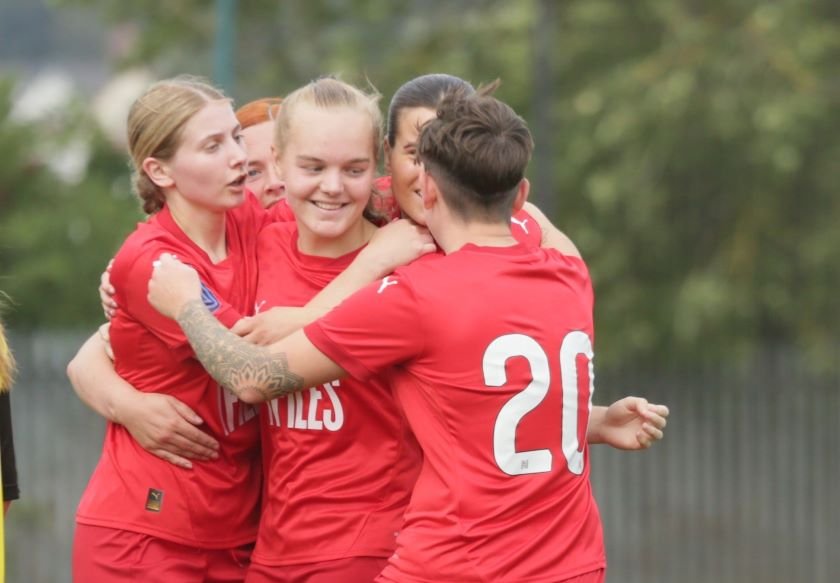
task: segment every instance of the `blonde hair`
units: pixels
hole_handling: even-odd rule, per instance
[[[8,345],[7,340],[2,322],[0,322],[0,393],[5,392],[11,389],[13,379],[16,368],[13,355]]]
[[[285,98],[275,121],[274,144],[279,155],[283,154],[291,129],[291,122],[296,116],[295,111],[302,105],[308,105],[323,109],[344,107],[367,114],[370,118],[372,128],[371,145],[375,162],[378,158],[379,145],[382,138],[382,117],[378,103],[381,95],[374,91],[367,93],[347,83],[335,78],[325,77],[313,81],[291,93]]]
[[[143,161],[149,156],[164,161],[171,160],[180,145],[184,127],[189,120],[209,102],[228,99],[222,92],[199,78],[190,76],[180,76],[160,81],[152,85],[133,104],[129,112],[127,123],[128,145],[133,167],[132,179],[133,189],[142,202],[144,212],[152,214],[160,210],[165,202],[163,192],[146,174],[142,168]]]

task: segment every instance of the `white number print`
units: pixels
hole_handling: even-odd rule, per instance
[[[531,370],[532,380],[525,388],[507,401],[497,415],[494,427],[494,457],[499,468],[508,475],[518,475],[550,472],[552,468],[552,455],[550,449],[516,451],[516,434],[518,426],[523,417],[538,406],[547,395],[551,384],[549,359],[542,347],[531,337],[521,334],[509,334],[496,338],[486,349],[483,359],[484,382],[489,387],[501,387],[507,383],[506,364],[509,359],[515,357],[525,357]],[[579,451],[578,428],[578,377],[576,361],[578,355],[584,355],[588,361],[589,400],[588,405],[590,410],[594,389],[593,352],[591,340],[584,331],[572,331],[564,337],[559,354],[561,375],[562,412],[560,416],[562,440],[561,446],[569,471],[577,475],[582,474],[584,467],[583,453]]]

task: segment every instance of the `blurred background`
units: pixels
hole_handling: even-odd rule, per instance
[[[100,272],[142,214],[130,190],[123,131],[129,103],[153,80],[185,72],[207,76],[241,104],[257,97],[284,94],[321,74],[336,73],[349,82],[374,85],[387,100],[400,84],[419,74],[444,71],[478,83],[502,79],[498,95],[528,120],[537,144],[531,168],[532,199],[575,241],[590,266],[596,290],[596,403],[633,393],[668,404],[673,412],[665,440],[646,453],[626,454],[594,448],[592,478],[606,527],[610,583],[827,582],[840,579],[840,507],[830,494],[840,479],[840,314],[840,191],[840,5],[834,0],[795,1],[595,0],[309,0],[305,1],[5,0],[0,5],[0,288],[8,297],[5,315],[21,370],[12,398],[22,498],[9,512],[7,534],[8,580],[34,582],[68,582],[74,510],[99,453],[105,424],[77,401],[63,371],[68,361],[102,318],[96,290]]]

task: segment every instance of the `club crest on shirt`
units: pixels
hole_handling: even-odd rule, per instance
[[[160,512],[162,507],[163,491],[153,488],[149,488],[145,505],[145,509],[152,512]]]
[[[202,282],[201,287],[201,298],[203,303],[211,312],[215,312],[220,306],[220,302],[214,295],[208,287]]]

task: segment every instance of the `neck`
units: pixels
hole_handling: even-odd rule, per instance
[[[167,205],[174,221],[189,238],[200,248],[205,252],[213,263],[217,263],[227,258],[227,252],[225,230],[225,212],[195,206],[186,201],[181,197],[167,197]]]
[[[447,254],[454,252],[468,244],[486,247],[509,247],[518,243],[511,233],[510,225],[506,223],[487,223],[465,222],[451,217],[438,228],[433,228],[432,233],[440,248]]]
[[[311,230],[299,221],[298,226],[298,248],[300,252],[309,255],[330,258],[337,258],[357,250],[368,243],[376,231],[376,227],[366,219],[361,219],[340,236],[336,237],[324,237]]]

